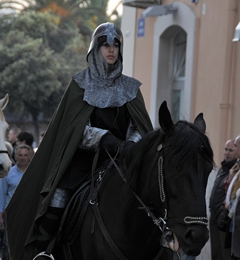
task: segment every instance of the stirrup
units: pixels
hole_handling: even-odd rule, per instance
[[[55,259],[51,253],[50,255],[48,254],[44,251],[42,252],[41,252],[34,257],[33,260],[37,260],[37,257],[44,256],[42,257],[46,257],[50,259],[55,260]]]

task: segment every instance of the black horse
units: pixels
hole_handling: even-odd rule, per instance
[[[74,230],[64,235],[68,238],[64,245],[66,258],[76,260],[80,259],[87,260],[128,260],[160,260],[173,259],[173,251],[178,252],[182,250],[188,255],[198,256],[209,237],[207,226],[208,222],[206,216],[205,193],[208,176],[213,167],[213,153],[208,139],[205,133],[206,126],[202,113],[197,116],[193,124],[185,121],[179,121],[174,125],[165,101],[159,109],[159,123],[161,128],[150,133],[137,143],[128,148],[121,154],[119,168],[112,159],[109,165],[114,165],[106,169],[105,173],[99,172],[98,180],[92,186],[89,196],[89,201],[85,216],[78,231],[79,224],[74,223]],[[75,200],[73,208],[80,205]],[[70,218],[66,218],[65,224],[69,224]]]

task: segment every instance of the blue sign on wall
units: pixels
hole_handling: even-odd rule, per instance
[[[145,19],[143,18],[139,18],[138,23],[138,37],[143,37],[144,35],[145,21]]]

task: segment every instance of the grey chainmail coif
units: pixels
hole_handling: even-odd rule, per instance
[[[122,63],[119,58],[115,64],[108,64],[104,59],[99,48],[96,45],[93,50],[88,54],[88,63],[89,67],[83,71],[73,76],[74,81],[77,83],[80,88],[85,89],[84,98],[83,100],[93,106],[101,108],[110,107],[119,107],[132,100],[136,97],[139,88],[141,84],[138,80],[126,76],[122,74]]]

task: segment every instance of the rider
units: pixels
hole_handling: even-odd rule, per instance
[[[83,181],[90,175],[95,152],[100,150],[97,168],[101,167],[107,158],[106,150],[113,156],[127,145],[137,142],[144,135],[152,129],[152,125],[146,109],[142,95],[139,88],[141,84],[138,80],[122,74],[123,46],[123,38],[121,30],[112,23],[103,23],[97,27],[93,34],[87,56],[88,68],[74,75],[49,126],[38,150],[24,176],[7,209],[8,227],[8,235],[11,260],[31,259],[40,252],[45,250],[51,238],[57,231],[61,217],[70,198]],[[25,252],[22,251],[25,243]]]

